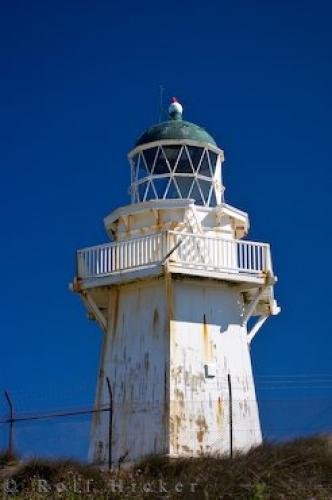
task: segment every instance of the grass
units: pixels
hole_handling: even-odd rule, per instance
[[[194,459],[174,459],[159,457],[150,457],[129,470],[111,471],[102,471],[93,467],[70,461],[34,460],[4,469],[6,478],[15,480],[16,498],[43,498],[41,497],[74,499],[83,498],[152,498],[187,499],[276,500],[294,499],[299,500],[332,500],[332,440],[326,437],[313,437],[295,440],[284,444],[266,444],[251,450],[246,454],[239,454],[232,459],[204,456]],[[5,462],[0,454],[0,467]],[[50,491],[39,491],[47,487]],[[37,482],[41,479],[45,482]]]

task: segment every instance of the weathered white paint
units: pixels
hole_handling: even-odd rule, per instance
[[[96,407],[100,408],[109,406],[109,398],[106,382],[107,375],[112,385],[114,406],[112,454],[115,465],[125,455],[127,460],[133,461],[149,453],[168,453],[168,444],[167,431],[169,417],[168,388],[169,366],[169,333],[165,300],[165,284],[162,278],[114,287],[107,294],[109,299],[108,310],[109,323],[102,350],[97,390]],[[94,416],[91,440],[90,456],[93,461],[99,463],[108,463],[108,434],[109,414],[102,411]]]
[[[97,408],[107,407],[109,400],[106,382],[107,375],[112,383],[114,402],[112,456],[115,464],[125,456],[126,460],[134,461],[148,454],[163,453],[174,455],[196,455],[200,453],[229,453],[229,398],[227,382],[227,375],[231,373],[233,386],[233,424],[234,448],[246,449],[261,442],[261,434],[247,339],[247,329],[241,326],[244,307],[242,295],[233,286],[207,279],[188,278],[170,275],[165,277],[117,286],[103,292],[108,299],[108,327],[102,351],[96,403]],[[92,460],[99,463],[108,463],[108,434],[109,414],[102,412],[94,415],[90,454]],[[205,365],[211,365],[216,376],[207,376]]]
[[[175,279],[173,287],[174,314],[170,327],[171,361],[170,396],[171,401],[170,420],[170,455],[195,455],[201,453],[226,453],[230,451],[229,428],[229,397],[227,377],[231,373],[233,400],[233,444],[235,449],[247,449],[261,442],[261,434],[246,331],[241,325],[243,310],[243,301],[241,295],[229,285],[206,280],[188,279]],[[205,365],[213,365],[215,376],[206,377]]]

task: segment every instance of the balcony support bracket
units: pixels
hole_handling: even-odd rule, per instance
[[[107,331],[107,320],[106,318],[95,302],[87,291],[82,291],[80,294],[85,305],[87,309],[97,321],[104,332],[105,334]]]
[[[259,317],[257,321],[253,327],[247,335],[247,341],[249,345],[255,336],[268,318],[268,315],[263,315]]]
[[[252,301],[245,307],[242,320],[242,326],[246,326],[255,309],[265,290],[266,286],[259,288],[254,296]]]

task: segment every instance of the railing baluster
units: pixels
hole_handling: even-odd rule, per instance
[[[249,260],[249,265],[248,267],[251,271],[252,267],[252,246],[250,245],[248,246]]]
[[[227,259],[226,264],[227,268],[230,268],[231,267],[230,263],[231,265],[231,254],[230,243],[228,239],[227,242]]]
[[[271,257],[270,248],[268,245],[266,248],[266,271],[272,271],[272,266]]]
[[[85,267],[84,274],[88,277],[90,277],[90,255],[91,251],[90,253],[89,249],[85,255],[84,261],[85,259],[86,263],[85,261]]]
[[[147,253],[147,240],[146,238],[143,240],[139,240],[140,244],[139,242],[141,248],[140,255],[139,265],[143,265],[140,263],[144,263],[145,262],[145,258]]]
[[[139,244],[141,248],[140,254],[140,258],[139,265],[141,265],[145,263],[145,261],[147,253],[147,238],[146,238],[142,240],[139,240]]]
[[[256,271],[260,271],[260,248],[257,244],[255,247],[256,257]]]
[[[131,246],[128,242],[127,250],[128,258],[128,268],[131,268],[132,266],[132,244]]]
[[[212,261],[211,263],[213,268],[216,268],[216,246],[215,241],[211,240],[210,241],[211,253],[212,257]]]
[[[126,242],[124,240],[121,245],[121,269],[125,269],[126,268],[124,258],[125,260],[125,256],[124,255]]]
[[[123,241],[122,246],[122,269],[126,269],[127,267],[126,256],[126,252],[127,242],[125,241]]]
[[[240,242],[238,243],[239,247],[239,263],[238,263],[240,271],[243,267],[243,246],[242,242]]]
[[[130,269],[133,265],[132,250],[132,245],[128,244],[128,266]]]
[[[106,273],[108,274],[110,271],[110,254],[111,248],[109,247],[107,247],[106,252]]]
[[[245,270],[248,270],[249,268],[249,248],[247,244],[245,244],[246,254]]]
[[[116,245],[112,246],[111,260],[112,262],[112,269],[111,267],[112,272],[116,271],[116,258],[115,254],[116,250]]]
[[[149,249],[147,259],[147,263],[151,262],[155,262],[156,258],[153,242],[156,240],[156,236],[158,235],[150,235],[149,238]]]
[[[137,240],[134,240],[133,245],[133,267],[136,267],[138,258],[137,251]]]
[[[96,274],[95,265],[95,252],[93,248],[91,251],[91,276],[92,276]]]
[[[102,249],[98,249],[96,252],[97,268],[97,272],[100,274],[102,274]]]
[[[98,249],[96,252],[97,264],[97,272],[101,275],[103,272],[103,253],[102,249]]]

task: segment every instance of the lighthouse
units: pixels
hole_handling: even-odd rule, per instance
[[[225,202],[223,175],[224,152],[204,128],[183,119],[183,108],[175,97],[169,108],[169,120],[152,126],[142,134],[128,155],[131,175],[130,187],[131,203],[118,208],[103,219],[109,242],[77,251],[77,269],[72,288],[80,295],[90,319],[97,321],[102,331],[103,337],[90,442],[90,459],[95,463],[115,466],[123,462],[133,463],[148,455],[165,455],[173,457],[192,457],[204,454],[232,454],[234,450],[244,451],[261,443],[262,437],[250,353],[251,342],[268,317],[279,313],[279,308],[274,297],[275,276],[273,271],[269,243],[248,241],[249,218],[247,213]]]

